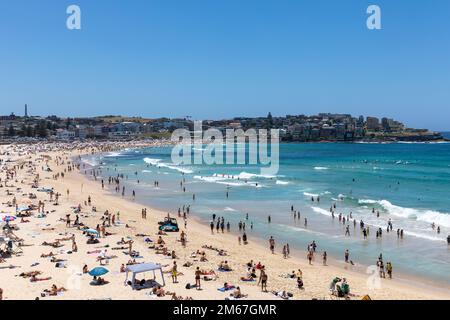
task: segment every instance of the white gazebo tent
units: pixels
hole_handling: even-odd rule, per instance
[[[153,273],[154,278],[156,278],[155,271],[158,270],[160,271],[163,283],[163,286],[165,286],[165,282],[163,273],[162,268],[160,264],[152,263],[139,263],[141,264],[136,264],[127,266],[125,270],[126,274],[125,284],[128,280],[129,273],[132,273],[131,281],[131,285],[134,290],[135,286],[135,282],[136,274],[152,271]]]

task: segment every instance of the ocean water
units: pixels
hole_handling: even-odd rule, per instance
[[[245,221],[249,238],[265,240],[271,236],[275,237],[279,248],[286,242],[293,249],[305,250],[310,241],[316,240],[319,252],[325,250],[341,264],[345,249],[350,249],[350,257],[357,265],[366,266],[375,264],[378,256],[382,252],[385,261],[391,261],[395,270],[407,275],[437,280],[450,289],[450,248],[445,240],[450,233],[450,143],[349,144],[337,143],[318,143],[314,144],[280,144],[280,170],[276,176],[264,176],[259,173],[259,168],[251,165],[174,165],[171,161],[171,148],[167,147],[140,149],[86,157],[84,161],[100,170],[103,177],[125,174],[127,195],[135,189],[138,201],[174,213],[183,205],[191,204],[191,214],[208,223],[213,213],[228,220],[236,232],[238,221]],[[351,236],[345,236],[345,227],[337,218],[338,213],[352,216],[357,222],[356,228],[350,223]],[[360,219],[370,227],[369,240],[363,240],[359,226]],[[302,214],[300,221],[292,218],[291,205]],[[377,227],[383,228],[383,238],[375,239],[375,233]],[[397,239],[396,229],[404,229],[405,235],[403,240]],[[393,222],[394,232],[386,233],[388,219]],[[330,207],[336,203],[336,218],[331,218]],[[432,222],[441,227],[440,235],[430,227]],[[180,182],[184,177],[186,192],[180,186]],[[373,209],[380,211],[380,218],[373,213]],[[318,197],[321,202],[311,201],[311,197]],[[159,188],[154,187],[154,180],[159,181]],[[266,222],[269,214],[273,222]],[[304,218],[309,220],[306,228]],[[192,193],[197,196],[193,202]],[[246,212],[250,218],[246,221]],[[248,228],[253,222],[253,229]]]

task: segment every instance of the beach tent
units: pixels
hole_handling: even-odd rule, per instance
[[[133,274],[132,275],[131,280],[132,288],[135,289],[137,287],[135,283],[136,274],[152,271],[153,273],[154,278],[156,277],[155,273],[156,269],[160,271],[163,283],[163,286],[165,286],[165,282],[163,273],[162,268],[160,264],[152,263],[139,263],[141,264],[136,264],[127,266],[125,270],[126,271],[126,275],[125,284],[127,283],[129,273]]]

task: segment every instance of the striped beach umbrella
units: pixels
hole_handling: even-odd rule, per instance
[[[0,214],[0,221],[7,222],[8,222],[16,220],[17,217],[9,214]]]

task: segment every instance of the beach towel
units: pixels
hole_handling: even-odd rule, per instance
[[[231,285],[229,286],[216,289],[221,292],[224,292],[235,289],[235,286]]]

